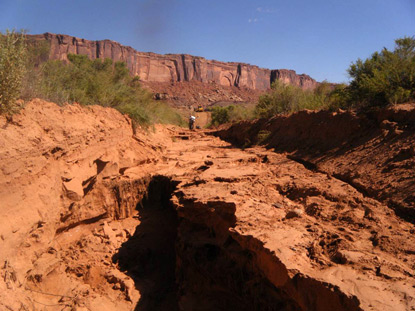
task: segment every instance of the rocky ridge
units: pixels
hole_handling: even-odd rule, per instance
[[[201,57],[184,54],[170,54],[162,55],[154,53],[140,52],[132,48],[110,40],[101,40],[93,41],[74,37],[67,35],[46,33],[41,35],[28,35],[29,41],[47,41],[50,45],[49,59],[55,59],[67,61],[67,57],[69,53],[87,55],[90,59],[109,58],[115,61],[125,61],[132,75],[139,76],[142,81],[149,82],[161,82],[166,83],[198,81],[204,83],[214,83],[221,86],[244,88],[256,90],[266,90],[270,88],[271,83],[277,79],[306,89],[313,89],[318,83],[306,74],[297,75],[293,70],[282,69],[270,70],[247,64],[231,62],[227,63],[214,60],[207,60]]]

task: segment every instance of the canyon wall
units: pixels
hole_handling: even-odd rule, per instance
[[[318,83],[306,74],[298,75],[295,71],[286,69],[274,70],[266,69],[247,64],[231,62],[227,63],[184,54],[168,54],[164,55],[146,52],[140,52],[128,46],[124,46],[117,42],[109,40],[92,41],[65,35],[45,33],[41,35],[28,35],[29,41],[40,41],[45,40],[50,43],[49,59],[67,60],[67,54],[80,54],[87,55],[90,59],[103,58],[109,58],[115,61],[125,61],[132,75],[139,76],[142,81],[155,82],[166,82],[197,81],[205,83],[214,83],[224,86],[234,86],[257,90],[265,90],[270,88],[271,83],[277,79],[287,83],[299,86],[305,89],[313,89]]]

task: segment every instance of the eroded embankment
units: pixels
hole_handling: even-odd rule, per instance
[[[299,272],[289,271],[274,252],[264,247],[264,242],[250,235],[246,235],[232,229],[236,226],[235,204],[224,201],[195,202],[192,198],[187,198],[181,193],[177,193],[177,207],[181,220],[176,248],[178,261],[177,266],[177,281],[180,289],[179,302],[182,310],[361,310],[359,300],[354,296],[349,296],[345,294],[336,286],[313,279]]]
[[[130,121],[114,110],[97,107],[87,108],[76,106],[58,107],[50,103],[34,102],[9,123],[1,119],[0,153],[2,201],[0,208],[0,261],[0,308],[11,310],[126,310],[407,310],[415,309],[413,280],[415,267],[413,225],[395,216],[386,205],[369,197],[356,187],[330,174],[318,172],[321,167],[301,156],[295,162],[286,156],[257,147],[240,150],[215,137],[174,128],[156,127],[155,133],[133,132]]]
[[[138,221],[130,217],[136,215],[136,205],[146,193],[153,165],[159,161],[160,143],[163,138],[153,141],[140,129],[134,134],[131,120],[112,109],[94,106],[86,108],[78,105],[69,105],[62,107],[40,100],[35,100],[26,105],[25,109],[10,120],[0,116],[0,254],[0,309],[11,310],[59,310],[83,308],[90,310],[129,310],[139,296],[130,278],[118,271],[118,267],[112,263],[111,256],[134,231]],[[132,170],[126,176],[126,169],[138,166],[136,171]]]
[[[170,201],[171,195],[177,183],[166,177],[157,175],[151,178],[142,200],[137,205],[140,223],[136,228],[134,233],[121,247],[113,257],[113,262],[118,264],[121,270],[131,277],[134,281],[135,285],[141,296],[136,306],[136,310],[178,310],[177,297],[177,287],[175,274],[176,268],[176,241],[179,222],[177,214]]]
[[[415,222],[415,176],[413,172],[415,165],[415,104],[405,104],[396,106],[373,113],[359,116],[349,112],[322,112],[304,111],[288,116],[277,116],[268,120],[263,119],[252,122],[241,122],[223,130],[217,131],[215,135],[240,146],[248,146],[254,144],[261,144],[278,152],[287,153],[291,159],[298,161],[309,168],[324,172],[349,184],[366,196],[379,200],[385,203],[404,219],[413,223]]]
[[[236,202],[221,200],[217,195],[205,202],[192,195],[185,195],[192,187],[200,188],[196,183],[182,183],[165,176],[155,175],[147,184],[147,189],[143,191],[143,199],[138,203],[137,207],[140,224],[136,227],[135,232],[118,250],[112,259],[132,279],[141,296],[135,308],[137,310],[361,310],[358,298],[344,293],[339,287],[305,275],[298,271],[289,270],[274,252],[264,246],[264,241],[237,230]],[[202,192],[211,190],[196,189]]]

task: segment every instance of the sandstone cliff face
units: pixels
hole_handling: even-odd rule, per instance
[[[279,80],[287,84],[292,84],[300,87],[304,89],[313,89],[317,86],[317,82],[309,76],[304,74],[299,75],[293,70],[282,69],[278,69],[276,70],[272,70],[271,73],[271,78],[270,76],[271,83],[277,80]]]
[[[184,54],[169,54],[163,55],[152,53],[140,52],[130,47],[122,45],[114,41],[108,40],[92,41],[64,35],[45,33],[46,34],[29,36],[30,39],[38,41],[45,40],[49,42],[51,46],[49,57],[51,59],[67,60],[67,54],[83,54],[92,59],[101,58],[109,58],[115,61],[125,61],[131,73],[140,77],[142,81],[155,82],[166,82],[199,81],[205,83],[213,82],[223,86],[233,86],[259,90],[269,89],[272,82],[276,79],[308,89],[314,88],[318,83],[307,75],[298,75],[292,70],[270,70],[247,64],[239,63],[227,63]]]

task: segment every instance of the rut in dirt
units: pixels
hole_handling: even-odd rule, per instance
[[[245,249],[229,235],[225,242],[216,235],[220,234],[207,225],[196,224],[179,217],[170,199],[178,183],[167,177],[158,175],[151,179],[144,199],[137,205],[140,223],[136,228],[134,235],[123,245],[113,257],[113,262],[118,264],[121,270],[134,280],[136,289],[140,291],[141,297],[134,310],[140,311],[161,310],[297,310],[301,310],[287,294],[279,290],[255,269],[255,264],[252,260],[255,254]]]
[[[118,262],[120,269],[128,275],[134,280],[136,288],[140,292],[141,296],[135,310],[145,311],[158,310],[162,311],[172,310],[170,311],[178,310],[177,297],[177,289],[175,273],[176,267],[176,259],[175,244],[177,235],[178,221],[177,214],[170,201],[171,195],[175,188],[175,183],[168,178],[163,176],[154,176],[149,185],[146,196],[137,206],[140,223],[136,228],[134,235],[126,242],[122,245],[117,254],[113,256],[113,261]]]

